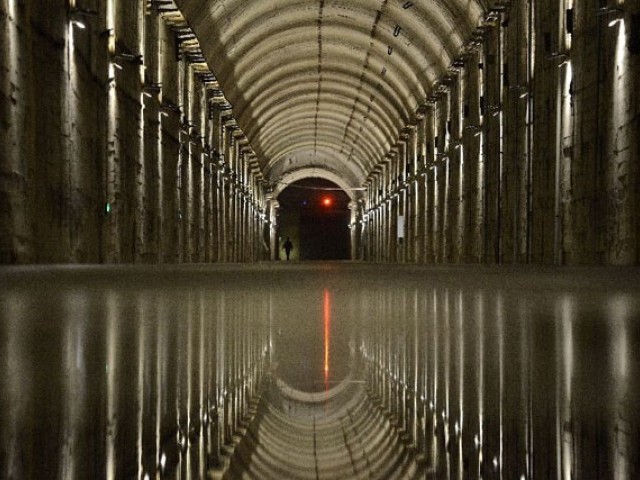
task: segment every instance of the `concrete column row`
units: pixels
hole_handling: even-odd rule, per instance
[[[629,449],[615,448],[620,422],[627,422],[623,405],[594,411],[592,398],[575,394],[577,384],[592,381],[593,371],[587,369],[568,378],[563,377],[579,359],[552,353],[542,339],[552,326],[571,321],[573,314],[570,307],[557,313],[541,312],[539,302],[524,303],[517,299],[507,299],[500,292],[488,295],[475,291],[470,295],[452,283],[426,280],[413,289],[386,287],[367,291],[363,318],[376,314],[381,320],[364,328],[360,348],[366,367],[366,379],[370,394],[397,428],[407,447],[415,451],[425,464],[428,478],[504,479],[509,478],[561,478],[569,472],[579,478],[597,479],[614,464],[622,476],[632,477],[638,466],[638,457]],[[570,329],[563,333],[560,328],[555,333],[559,343],[577,334]],[[589,349],[583,349],[580,360],[587,363],[594,353]]]
[[[77,5],[72,1],[35,2],[11,0],[0,5],[2,32],[2,74],[0,84],[3,126],[0,132],[0,148],[5,155],[0,163],[0,263],[94,262],[111,263],[159,263],[262,260],[267,254],[261,234],[267,220],[257,159],[247,146],[233,122],[233,113],[220,95],[218,85],[189,34],[190,29],[178,11],[163,11],[158,4],[117,0],[96,0]]]
[[[568,0],[537,0],[530,2],[516,2],[488,12],[481,28],[433,89],[433,94],[419,109],[390,152],[370,174],[365,184],[368,190],[354,225],[361,235],[360,258],[372,261],[447,263],[636,264],[640,263],[640,235],[636,213],[640,202],[640,158],[638,148],[640,107],[632,92],[638,87],[640,46],[632,27],[638,23],[640,8],[636,1],[619,8],[601,9]],[[405,227],[398,233],[399,220]]]
[[[81,306],[78,302],[78,288],[68,288],[74,273],[62,272],[56,282],[47,282],[48,293],[40,296],[29,289],[16,289],[14,295],[17,308],[12,311],[5,341],[13,346],[12,354],[30,366],[27,371],[3,376],[3,382],[0,478],[88,478],[115,479],[206,478],[223,464],[231,449],[230,438],[256,413],[255,406],[260,396],[264,375],[268,373],[270,294],[258,288],[242,290],[232,274],[224,278],[217,287],[201,287],[184,277],[190,287],[167,296],[165,287],[175,280],[175,273],[140,280],[125,271],[106,293],[89,294],[89,283]],[[20,332],[41,330],[40,318],[29,313],[47,308],[52,311],[51,327],[46,335],[46,348],[34,348]],[[62,318],[54,313],[78,307],[77,313]],[[39,273],[32,271],[30,285],[37,281]]]

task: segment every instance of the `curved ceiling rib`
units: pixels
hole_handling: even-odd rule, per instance
[[[341,176],[325,169],[319,169],[310,167],[300,168],[301,169],[290,170],[284,175],[274,189],[274,195],[277,199],[278,196],[283,190],[296,181],[308,178],[320,178],[328,180],[334,183],[344,190],[351,200],[354,200],[355,195],[352,186]]]
[[[262,90],[264,96],[260,94],[256,96],[256,109],[250,112],[254,118],[246,132],[262,129],[271,121],[267,108],[274,104],[276,96],[285,100],[289,99],[295,100],[296,94],[295,89],[304,86],[304,90],[310,90],[317,96],[317,83],[308,80],[310,71],[288,75],[284,72],[280,74],[281,81],[272,83],[272,86]],[[369,115],[369,121],[373,124],[373,128],[383,130],[389,137],[395,134],[398,115],[408,115],[395,91],[388,89],[383,96],[379,94],[375,84],[365,77],[361,85],[361,92],[366,100],[377,94],[376,101],[369,102],[361,101],[356,106],[365,111],[371,108],[373,115]],[[335,71],[333,66],[326,69],[323,75],[323,91],[325,98],[321,99],[324,109],[341,99],[333,97],[333,89],[338,88],[348,94],[351,101],[349,105],[353,106],[353,89],[358,87],[356,79],[337,65]],[[267,95],[275,90],[279,90],[279,94]],[[316,98],[311,106],[316,107]],[[239,119],[244,118],[240,114]]]
[[[318,145],[322,142],[332,143],[335,151],[342,161],[350,161],[359,167],[363,172],[368,171],[364,163],[359,158],[367,159],[375,156],[377,151],[369,145],[357,145],[354,143],[353,147],[357,154],[356,158],[347,158],[343,150],[338,150],[343,140],[343,132],[340,122],[333,120],[328,120],[324,119],[315,124],[311,121],[301,122],[296,127],[292,127],[291,134],[289,137],[276,137],[267,153],[276,152],[269,164],[278,160],[283,153],[282,149],[292,145],[298,144],[302,137],[312,140],[311,145],[313,147]],[[323,129],[324,133],[322,137],[318,139],[313,130],[316,125]]]
[[[351,107],[348,103],[348,98],[336,98],[335,103],[323,109],[321,113],[314,117],[309,117],[305,103],[306,97],[301,95],[297,101],[297,105],[290,105],[285,112],[280,111],[274,112],[270,119],[270,123],[268,127],[261,130],[256,139],[263,141],[267,146],[271,133],[282,136],[282,128],[288,128],[292,125],[299,126],[301,122],[308,121],[318,124],[322,120],[331,120],[341,123],[344,135],[344,123],[348,118],[351,111]],[[346,132],[346,136],[356,139],[364,136],[371,140],[370,147],[385,148],[385,138],[381,134],[380,129],[364,129],[359,132]],[[288,129],[286,137],[290,135],[290,131]],[[265,150],[269,150],[268,146]]]
[[[390,71],[397,71],[413,83],[420,85],[418,74],[430,68],[427,58],[412,57],[398,49],[390,55],[387,54],[388,50],[382,51],[373,50],[369,52],[371,44],[371,38],[368,33],[352,30],[348,36],[343,32],[348,31],[349,25],[343,22],[336,22],[323,26],[322,55],[327,58],[339,58],[344,61],[343,55],[347,54],[354,58],[353,62],[346,63],[351,69],[360,73],[362,66],[357,63],[366,63],[368,55],[381,64],[386,63]],[[236,66],[235,71],[241,79],[244,68],[254,70],[257,62],[266,61],[268,57],[276,57],[275,64],[283,65],[283,54],[288,50],[295,50],[297,54],[302,52],[305,48],[309,50],[305,58],[313,58],[313,52],[317,63],[318,37],[304,25],[281,32],[279,39],[283,44],[280,48],[274,49],[267,39],[260,39],[257,46],[245,53]],[[390,44],[397,40],[393,37],[393,32],[389,32],[384,41]],[[437,45],[429,45],[432,49],[436,49]]]
[[[254,113],[259,117],[267,117],[270,123],[264,126],[255,124],[245,133],[251,135],[257,128],[262,132],[267,132],[274,128],[273,116],[277,113],[281,105],[291,98],[295,99],[295,103],[287,102],[287,107],[291,109],[289,117],[294,122],[293,111],[297,110],[307,113],[307,108],[297,108],[298,106],[305,107],[308,101],[308,95],[315,95],[317,90],[308,84],[298,82],[293,85],[288,85],[286,90],[266,91],[262,100],[258,100],[262,106]],[[372,105],[374,116],[372,121],[379,122],[369,132],[375,137],[380,139],[380,143],[384,144],[385,134],[390,136],[394,130],[393,122],[388,112],[380,106],[380,101]],[[344,84],[338,81],[330,81],[325,80],[323,84],[323,91],[333,97],[339,105],[352,98],[349,89],[345,88]],[[363,116],[369,114],[364,106],[360,104],[358,112]],[[323,108],[323,113],[333,113],[333,104]],[[392,108],[387,101],[385,107]]]
[[[345,162],[342,158],[344,154],[336,149],[339,141],[342,140],[342,132],[337,128],[332,128],[326,125],[322,125],[327,131],[319,141],[311,129],[301,127],[294,130],[295,135],[293,140],[286,139],[280,140],[275,143],[273,148],[279,152],[279,156],[293,150],[293,147],[307,146],[315,151],[320,145],[332,146],[336,156]],[[362,165],[358,160],[351,160],[351,163],[357,167],[362,172],[364,172]]]
[[[274,181],[293,170],[324,168],[348,178],[355,188],[361,186],[369,174],[397,142],[403,128],[414,119],[416,108],[423,104],[435,81],[442,76],[471,35],[487,8],[487,0],[433,0],[426,2],[399,0],[177,0],[177,4],[200,40],[204,54],[233,108],[233,114],[252,147],[268,180]]]
[[[351,76],[359,80],[365,75],[369,81],[375,85],[379,82],[387,84],[389,88],[399,88],[393,93],[401,98],[405,97],[405,102],[409,103],[410,96],[403,82],[407,82],[412,75],[412,68],[421,68],[417,65],[410,66],[400,63],[385,64],[378,58],[373,56],[367,60],[363,59],[357,52],[351,51],[345,52],[340,45],[327,42],[322,51],[328,55],[327,60],[323,60],[322,71],[324,77],[325,68],[341,66],[343,70]],[[300,43],[295,50],[299,53],[307,52],[305,56],[291,58],[285,61],[281,58],[288,52],[279,51],[267,53],[245,65],[239,67],[238,71],[241,75],[245,69],[251,72],[244,77],[247,85],[241,88],[245,96],[249,97],[253,91],[260,90],[281,79],[283,75],[295,74],[301,71],[314,74],[313,82],[317,85],[319,81],[318,72],[318,62],[312,58],[313,45]],[[368,71],[362,68],[354,69],[352,64],[368,61]],[[420,90],[420,85],[416,76],[413,80],[414,90]],[[386,68],[386,73],[382,76],[372,71],[375,67],[376,72]],[[393,84],[389,81],[389,77],[394,80]],[[272,76],[264,76],[270,72]],[[263,66],[262,70],[256,69]],[[430,76],[433,80],[436,76]]]
[[[404,77],[396,70],[386,67],[387,73],[381,78],[347,69],[343,75],[356,79],[355,85],[351,85],[352,103],[359,101],[367,104],[376,102],[378,98],[387,96],[393,99],[396,105],[395,111],[389,113],[393,116],[402,116],[406,118],[415,108],[417,104],[416,98],[424,98],[424,91],[411,95],[402,91]],[[275,66],[263,69],[269,74],[262,74],[258,71],[247,76],[247,84],[252,86],[244,90],[246,96],[271,88],[277,88],[283,80],[292,75],[304,76],[305,83],[310,83],[317,94],[318,88],[317,61],[309,60],[309,55],[305,58],[283,64],[278,54]],[[340,64],[335,66],[343,69],[359,59],[338,50],[335,54],[335,58],[340,58]],[[246,105],[237,105],[238,119],[242,118]],[[329,95],[321,95],[319,100],[331,102],[333,98]],[[308,107],[315,111],[316,106],[315,102]],[[330,73],[334,66],[330,64],[327,67]],[[324,66],[321,86],[324,87]],[[365,86],[369,94],[365,95]],[[420,87],[416,83],[416,88]],[[373,95],[374,100],[370,100]]]
[[[341,162],[337,159],[336,153],[330,145],[319,144],[316,151],[311,147],[297,146],[295,151],[284,152],[284,155],[277,161],[272,163],[265,171],[265,177],[278,181],[293,172],[303,171],[308,172],[314,171],[315,175],[309,175],[314,177],[328,178],[318,173],[324,171],[341,177],[345,183],[351,186],[358,185],[358,181],[362,174],[362,172],[356,169],[353,164]]]

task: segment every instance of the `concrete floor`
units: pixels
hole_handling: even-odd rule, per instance
[[[29,267],[0,269],[0,478],[203,478],[209,475],[230,478],[617,478],[640,478],[640,273],[638,269],[392,266],[335,262],[243,265],[138,267]]]

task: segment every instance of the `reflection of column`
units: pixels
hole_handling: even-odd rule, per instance
[[[574,466],[573,409],[574,355],[574,341],[573,334],[575,319],[575,303],[570,297],[563,297],[560,302],[559,314],[556,318],[558,326],[556,328],[556,375],[558,380],[556,384],[556,435],[557,455],[560,460],[560,478],[571,478]]]
[[[638,363],[633,361],[633,353],[635,349],[630,342],[629,331],[632,320],[631,296],[615,295],[609,300],[608,305],[610,335],[609,352],[611,360],[610,366],[613,383],[611,407],[608,414],[614,428],[608,428],[609,434],[614,438],[609,438],[610,445],[617,444],[612,453],[613,478],[631,478],[633,468],[629,458],[629,452],[638,452],[638,439],[633,433],[632,425],[637,423],[637,409],[629,399],[633,398],[634,384],[637,384],[638,372]],[[635,414],[636,421],[633,420]]]
[[[232,189],[233,204],[232,219],[233,224],[232,229],[233,235],[229,240],[229,244],[231,252],[231,262],[238,262],[240,259],[240,255],[242,239],[241,232],[241,207],[242,199],[237,182]],[[238,177],[236,171],[236,183]]]
[[[277,210],[279,207],[279,202],[272,197],[266,197],[269,204],[269,220],[268,227],[269,225],[270,248],[270,260],[273,261],[277,260],[278,256],[277,245],[277,240],[276,236],[277,232],[277,223],[276,225],[277,217]]]
[[[242,261],[245,262],[250,261],[250,257],[251,225],[252,219],[247,188],[244,187],[242,214],[243,225],[242,228],[243,232]]]
[[[233,229],[234,233],[232,240],[231,238],[233,253],[232,261],[237,262],[241,261],[242,241],[243,241],[242,234],[242,208],[243,200],[240,191],[239,176],[237,166],[236,169],[236,183],[234,187],[234,225]]]
[[[105,377],[106,389],[106,425],[110,426],[104,433],[106,464],[106,476],[107,480],[111,480],[115,478],[116,474],[116,463],[117,459],[116,454],[117,448],[116,440],[120,424],[118,421],[118,413],[117,409],[118,403],[117,392],[118,384],[117,380],[118,328],[118,322],[117,301],[115,295],[110,291],[105,306],[106,316],[106,337],[105,341],[106,345],[106,373]]]
[[[228,207],[229,203],[227,194],[228,190],[228,182],[224,170],[220,175],[220,183],[218,191],[219,205],[218,214],[219,232],[218,239],[219,237],[218,253],[220,262],[226,262],[226,250],[227,252],[226,242],[228,227],[227,221],[228,213]]]

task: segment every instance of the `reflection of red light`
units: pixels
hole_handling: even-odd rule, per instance
[[[332,205],[332,199],[329,197],[324,197],[322,201],[322,204],[326,207],[328,207]]]
[[[331,309],[331,300],[329,291],[325,289],[324,292],[324,309],[324,357],[324,369],[325,391],[328,390],[329,368],[329,360],[330,338]]]

